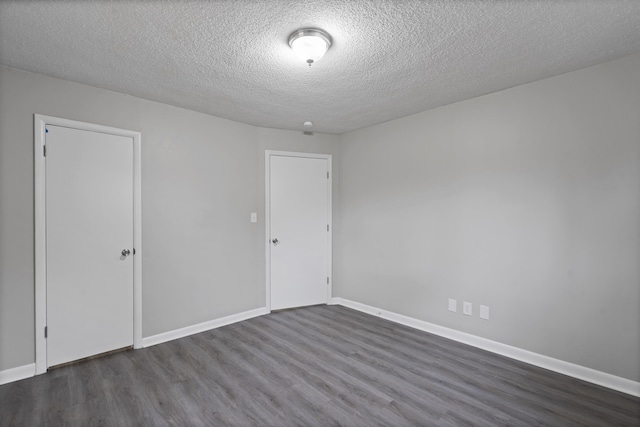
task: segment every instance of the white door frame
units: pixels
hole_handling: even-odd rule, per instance
[[[136,252],[133,261],[134,278],[133,283],[133,342],[134,348],[142,348],[142,279],[141,256],[142,252],[141,235],[141,161],[140,157],[141,139],[140,132],[126,130],[43,115],[34,114],[34,171],[35,193],[34,201],[35,209],[35,357],[36,374],[44,374],[47,370],[47,347],[44,333],[46,325],[46,298],[47,294],[46,251],[46,167],[44,153],[46,125],[52,125],[127,137],[131,137],[133,141],[133,162],[134,172],[133,193],[134,247]]]
[[[270,250],[271,246],[270,237],[271,233],[270,224],[270,160],[271,156],[279,156],[309,158],[322,159],[326,159],[329,175],[327,181],[328,189],[327,219],[329,226],[327,256],[327,274],[329,281],[327,288],[327,304],[331,301],[332,293],[332,235],[333,231],[332,216],[332,180],[333,176],[332,163],[332,155],[326,154],[320,154],[282,151],[265,150],[265,234],[266,232],[265,245],[266,279],[266,306],[267,312],[271,312],[271,261]]]

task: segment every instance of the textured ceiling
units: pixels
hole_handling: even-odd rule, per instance
[[[635,53],[640,51],[640,0],[400,1],[334,0],[324,1],[1,1],[0,6],[0,64],[121,92],[259,126],[302,130],[303,121],[312,120],[316,132],[341,133]],[[326,56],[310,67],[298,59],[286,44],[290,32],[303,27],[318,27],[331,33],[334,43]]]

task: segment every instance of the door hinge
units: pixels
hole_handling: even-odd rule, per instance
[[[329,277],[327,277],[327,284],[329,284]]]
[[[46,156],[46,145],[43,145],[43,156],[47,157]]]
[[[44,331],[44,337],[47,338],[48,336],[48,328],[49,327],[45,326]]]
[[[329,175],[330,176],[328,171],[327,174],[327,179],[329,179]]]
[[[327,231],[329,231],[329,224],[327,224]]]

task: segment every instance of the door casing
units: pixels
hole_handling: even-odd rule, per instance
[[[47,350],[45,334],[46,317],[46,283],[47,279],[46,270],[46,163],[44,154],[46,125],[53,125],[89,131],[128,137],[133,139],[133,163],[134,169],[133,196],[134,246],[136,254],[133,258],[133,317],[133,340],[134,348],[142,348],[142,276],[141,201],[141,162],[140,158],[141,140],[140,132],[121,129],[49,116],[34,114],[34,184],[35,195],[34,199],[35,215],[35,326],[36,374],[44,374],[47,370]]]
[[[332,213],[332,181],[333,177],[332,160],[332,156],[328,154],[322,154],[295,152],[265,150],[265,252],[266,274],[266,306],[267,312],[271,312],[271,256],[270,252],[271,244],[270,238],[271,234],[270,199],[270,193],[271,189],[270,180],[270,160],[271,156],[282,156],[307,158],[326,159],[329,175],[327,182],[328,188],[328,208],[327,220],[329,225],[327,255],[327,274],[329,281],[327,288],[327,304],[331,302],[333,281],[332,274],[332,236],[333,232]]]

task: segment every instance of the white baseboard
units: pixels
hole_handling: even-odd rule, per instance
[[[28,378],[35,376],[36,368],[34,363],[25,365],[10,369],[6,370],[0,371],[0,385],[6,384],[12,382]]]
[[[142,338],[142,347],[144,348],[181,338],[198,333],[206,331],[263,315],[268,313],[269,311],[264,307],[236,314],[190,326],[166,332],[148,337]]]
[[[337,297],[331,299],[330,304],[341,305],[362,312],[389,320],[410,327],[437,335],[517,360],[618,391],[640,397],[640,383],[627,379],[568,362],[550,357],[452,329],[385,310],[346,299]]]
[[[179,329],[148,337],[142,339],[142,347],[148,347],[165,342],[202,332],[259,316],[269,313],[266,308],[259,308],[244,312]],[[28,378],[35,376],[36,372],[36,363],[26,365],[6,370],[0,371],[0,385],[1,385]]]

